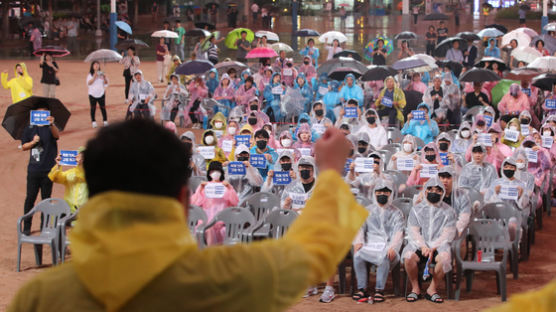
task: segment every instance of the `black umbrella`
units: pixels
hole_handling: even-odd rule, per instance
[[[42,24],[40,19],[39,18],[31,17],[24,17],[19,20],[19,26],[23,28],[29,24],[32,24],[36,26],[40,26]]]
[[[189,61],[182,64],[176,68],[175,73],[179,75],[188,75],[201,74],[206,72],[214,67],[212,63],[208,61],[204,60],[192,60],[194,61]]]
[[[403,59],[402,59],[395,62],[392,66],[393,69],[398,70],[406,70],[419,67],[428,66],[428,63],[424,61],[425,60],[418,58],[408,57]]]
[[[196,24],[195,22],[195,27],[206,30],[212,31],[216,29],[215,25],[211,23],[207,22],[197,22]]]
[[[455,41],[459,42],[460,46],[460,50],[465,50],[466,48],[466,41],[460,37],[454,36],[455,37],[450,37],[437,44],[435,48],[434,55],[438,57],[445,57],[445,56],[447,52],[452,46]]]
[[[440,13],[433,13],[426,15],[424,18],[424,20],[430,21],[443,20],[449,20],[449,18],[447,15]]]
[[[478,41],[482,39],[474,33],[470,32],[461,32],[457,34],[456,37],[459,37],[467,41],[471,40],[474,41]]]
[[[210,8],[214,5],[215,5],[217,9],[219,6],[219,4],[215,2],[210,2],[206,4],[205,3],[205,7]]]
[[[423,94],[422,93],[417,91],[412,90],[410,91],[403,91],[405,95],[406,104],[403,110],[403,114],[405,119],[407,119],[407,115],[412,112],[412,111],[417,109],[417,107],[422,101]]]
[[[340,81],[344,80],[345,78],[348,74],[352,74],[354,75],[356,79],[360,77],[362,75],[361,72],[353,68],[345,67],[339,67],[329,72],[328,77],[335,80]]]
[[[320,36],[320,33],[314,30],[310,29],[301,29],[294,33],[295,36],[304,37],[311,37]]]
[[[235,61],[227,61],[223,62],[218,63],[214,66],[217,70],[220,76],[224,73],[227,73],[231,68],[235,69],[237,73],[241,72],[247,68],[247,67],[248,66],[243,63]]]
[[[504,71],[506,69],[506,65],[504,61],[498,58],[492,57],[483,57],[479,62],[474,65],[476,67],[480,68],[484,68],[487,63],[489,64],[487,68],[490,69],[492,69],[492,63],[496,63],[498,64],[498,68],[500,71]]]
[[[480,68],[474,68],[470,70],[461,75],[459,79],[460,82],[477,82],[498,81],[502,79],[494,72],[492,70]]]
[[[528,4],[524,3],[520,5],[520,8],[524,10],[530,10],[530,6]]]
[[[34,51],[33,54],[37,56],[40,56],[44,54],[49,54],[54,57],[62,57],[66,56],[70,54],[70,53],[71,52],[64,48],[59,46],[48,45],[40,48]]]
[[[349,57],[354,59],[358,61],[361,61],[362,59],[360,55],[360,54],[355,51],[351,50],[344,50],[342,51],[337,53],[333,55],[334,58],[345,57]]]
[[[63,130],[67,123],[71,114],[67,108],[57,99],[53,98],[49,98],[34,96],[30,97],[11,105],[7,109],[1,125],[8,131],[13,138],[17,140],[21,139],[25,128],[29,126],[30,122],[30,111],[34,110],[38,107],[46,104],[51,114],[54,118],[54,122],[58,129]]]
[[[374,65],[369,67],[369,69],[365,72],[361,78],[361,80],[366,81],[374,81],[378,80],[382,81],[388,77],[397,74],[397,71],[392,68],[388,66],[378,66]]]
[[[333,70],[340,67],[349,67],[355,69],[361,73],[367,72],[367,67],[362,63],[352,58],[338,57],[340,58],[334,58],[323,63],[318,66],[317,72],[318,76],[329,73]]]
[[[554,84],[556,84],[556,74],[553,74],[547,73],[538,76],[533,79],[532,84],[534,86],[546,91],[552,91],[553,89]]]
[[[418,38],[417,34],[413,33],[415,32],[407,31],[405,31],[398,34],[394,37],[395,40],[399,40],[416,39]]]
[[[196,28],[188,31],[187,30],[185,36],[192,37],[206,37],[210,36],[210,32],[206,30],[200,28]]]
[[[460,63],[448,60],[444,60],[440,61],[437,61],[436,64],[440,67],[444,68],[446,67],[450,69],[454,74],[457,78],[460,75],[463,68],[463,65]]]
[[[495,28],[499,30],[505,34],[508,32],[507,28],[505,26],[498,24],[492,24],[484,26],[484,28]]]
[[[118,43],[115,47],[119,50],[127,49],[131,46],[137,47],[135,48],[149,47],[149,45],[143,41],[138,39],[127,39],[129,40],[124,40]]]

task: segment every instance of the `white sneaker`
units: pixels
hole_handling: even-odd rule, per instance
[[[335,295],[334,288],[331,286],[326,286],[324,291],[321,296],[319,301],[323,303],[329,303],[333,301],[335,297]]]
[[[304,296],[302,297],[305,298],[319,294],[318,293],[318,289],[315,287],[312,287],[308,288]]]
[[[104,121],[103,124],[103,126],[108,126],[108,122],[106,121]]]
[[[96,121],[93,121],[92,124],[92,128],[97,128],[97,125]]]

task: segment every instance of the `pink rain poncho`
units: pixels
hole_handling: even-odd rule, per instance
[[[520,86],[517,84],[512,84],[510,87],[510,92],[504,95],[501,100],[498,104],[498,109],[502,115],[506,115],[510,114],[515,115],[519,115],[519,113],[525,110],[530,111],[530,105],[528,96],[520,90]],[[517,95],[513,97],[512,92]]]
[[[297,135],[297,141],[292,145],[295,150],[295,161],[299,160],[303,156],[314,156],[314,149],[312,141],[311,129],[308,123],[303,123],[299,128]],[[308,134],[308,139],[306,142],[302,142],[301,138],[301,134]]]

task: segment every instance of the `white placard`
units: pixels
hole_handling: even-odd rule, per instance
[[[505,131],[504,139],[513,142],[517,142],[519,138],[520,132],[509,129],[505,129],[504,133]]]
[[[422,164],[422,168],[420,171],[420,177],[423,178],[430,178],[436,176],[438,173],[438,165],[436,164]]]
[[[215,147],[213,146],[201,146],[197,148],[199,154],[205,159],[214,159],[215,157]]]
[[[412,171],[415,166],[415,160],[411,157],[398,157],[396,161],[397,169],[397,170],[402,171]]]
[[[312,126],[312,130],[319,134],[319,135],[324,133],[326,131],[326,127],[323,125],[325,124],[315,123]]]
[[[311,156],[311,148],[297,148],[297,149],[302,156]]]
[[[140,101],[144,101],[148,96],[148,94],[139,94],[139,97]]]
[[[527,136],[530,134],[529,127],[528,125],[523,125],[522,123],[521,128],[521,132],[522,136],[526,137]]]
[[[537,151],[535,151],[531,148],[525,148],[525,149],[527,156],[528,162],[533,163],[537,163],[538,161],[538,155]]]
[[[293,70],[290,68],[284,68],[283,71],[283,75],[285,76],[289,76],[293,75]]]
[[[292,200],[292,208],[295,209],[301,209],[305,207],[306,202],[308,198],[308,195],[305,193],[292,193],[291,192],[290,197]]]
[[[272,94],[279,95],[281,95],[283,93],[283,89],[281,85],[277,86],[272,88]]]
[[[212,132],[213,131],[217,138],[219,138],[223,135],[224,131],[222,130],[214,130],[213,128]]]
[[[374,158],[371,158],[359,157],[355,159],[355,169],[354,167],[355,172],[360,173],[365,173],[372,172],[373,170]]]
[[[210,182],[206,184],[204,189],[206,198],[216,199],[219,198],[223,198],[226,190],[226,188],[222,183]]]
[[[230,153],[232,151],[233,147],[233,140],[223,140],[222,143],[222,150],[227,153]]]
[[[490,134],[488,133],[481,133],[478,135],[478,139],[477,142],[482,145],[484,146],[491,147],[492,145],[492,138]]]
[[[500,189],[499,197],[500,199],[517,200],[518,198],[518,191],[517,187],[513,186],[506,185],[502,185]]]
[[[327,87],[321,86],[318,88],[318,92],[319,94],[324,96],[324,95],[329,91]]]
[[[553,144],[553,137],[549,136],[542,136],[542,147],[549,149],[551,149],[551,148]]]

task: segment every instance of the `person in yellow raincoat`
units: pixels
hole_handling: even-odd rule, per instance
[[[509,302],[487,310],[489,312],[518,312],[525,311],[548,312],[556,310],[556,280],[554,280],[547,285],[539,290],[536,290],[514,295],[510,298]]]
[[[208,169],[209,163],[213,161],[217,161],[222,163],[226,161],[226,156],[224,152],[218,145],[218,138],[216,137],[217,133],[211,129],[203,131],[201,143],[198,148],[210,147],[214,147],[212,155],[212,159],[208,156],[202,154],[206,161],[206,168]]]
[[[87,202],[88,198],[88,192],[83,166],[83,155],[84,147],[80,147],[78,150],[78,154],[76,158],[78,164],[77,166],[65,171],[62,170],[62,166],[60,165],[61,157],[60,155],[55,159],[57,164],[53,167],[48,175],[49,179],[55,183],[63,184],[65,188],[64,198],[70,207],[72,213],[73,213]]]
[[[15,65],[14,74],[15,77],[9,80],[8,79],[8,73],[5,69],[1,74],[1,83],[4,88],[11,90],[12,103],[15,103],[32,96],[33,80],[30,76],[27,71],[26,65],[23,63],[19,63]]]
[[[380,92],[375,102],[380,118],[381,118],[387,115],[389,119],[388,126],[395,126],[397,119],[402,125],[404,121],[403,108],[405,107],[406,103],[405,95],[402,89],[400,89],[397,85],[395,80],[391,75],[385,79],[384,84],[384,88]]]
[[[43,272],[22,287],[11,302],[7,311],[282,311],[297,301],[307,287],[323,281],[335,272],[337,265],[349,250],[352,241],[369,213],[356,200],[341,176],[351,145],[338,129],[328,129],[315,146],[320,174],[313,193],[304,210],[282,239],[220,247],[212,247],[199,250],[186,224],[188,193],[187,185],[188,167],[184,159],[188,157],[185,146],[171,133],[151,121],[138,119],[110,125],[100,130],[95,138],[88,142],[84,155],[84,167],[90,194],[89,202],[80,209],[80,218],[70,236],[73,260]]]

